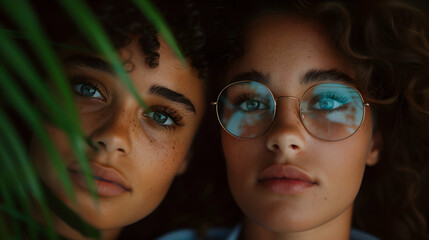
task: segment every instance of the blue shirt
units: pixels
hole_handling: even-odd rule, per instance
[[[211,229],[206,233],[206,239],[215,240],[237,240],[240,234],[241,230],[241,225],[238,225],[232,229],[221,228],[217,228]],[[196,231],[191,229],[183,229],[175,231],[166,234],[156,239],[157,240],[199,240]],[[378,238],[356,229],[351,230],[350,240],[379,240]]]

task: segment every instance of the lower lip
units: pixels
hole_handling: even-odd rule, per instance
[[[101,196],[116,196],[122,194],[127,191],[125,189],[113,183],[101,180],[95,179],[93,178],[96,193]],[[71,172],[71,178],[74,183],[83,189],[89,191],[89,188],[87,183],[82,173]]]
[[[301,180],[293,179],[269,179],[260,181],[260,182],[265,188],[267,188],[272,191],[281,194],[296,194],[302,192],[311,187],[315,185],[315,183],[306,182]]]

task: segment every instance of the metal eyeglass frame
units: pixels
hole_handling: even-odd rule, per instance
[[[365,107],[369,107],[370,105],[369,103],[364,101],[363,97],[359,90],[352,86],[341,82],[323,82],[314,84],[310,86],[305,90],[300,98],[293,96],[284,96],[274,97],[274,95],[270,89],[266,84],[257,81],[247,80],[242,80],[244,81],[239,81],[231,83],[224,87],[220,92],[215,102],[211,102],[211,105],[216,106],[216,113],[218,121],[222,128],[230,135],[236,138],[241,139],[250,139],[258,137],[263,135],[268,132],[272,125],[275,119],[277,111],[277,99],[284,98],[290,98],[298,101],[299,105],[298,104],[300,118],[301,122],[308,133],[312,136],[316,138],[324,141],[333,142],[341,141],[350,137],[354,135],[358,131],[362,124],[365,118]],[[304,114],[302,113],[301,104],[303,98],[308,91],[316,86],[323,84],[328,84],[330,83],[344,85],[353,89],[356,90],[359,95],[362,102],[363,108],[363,112],[362,119],[359,125],[353,133],[346,137],[336,140],[329,140],[316,136],[309,131],[305,122],[304,118]],[[223,92],[231,86],[242,83],[252,83],[254,82],[263,85],[267,89],[271,96],[273,100],[274,104],[274,111],[272,119],[266,130],[258,135],[251,137],[247,138],[243,137],[239,137],[229,132],[223,125],[219,116],[219,112],[218,103]]]

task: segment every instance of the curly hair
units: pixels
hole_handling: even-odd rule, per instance
[[[387,239],[429,239],[427,227],[427,209],[425,210],[428,186],[429,126],[429,45],[427,41],[428,27],[424,13],[415,7],[400,1],[382,1],[371,10],[368,18],[365,23],[365,44],[371,54],[373,66],[373,72],[370,80],[375,90],[372,98],[390,101],[373,101],[378,123],[377,127],[383,134],[384,147],[379,164],[367,170],[356,205],[356,221],[361,227],[377,234]]]
[[[383,147],[378,164],[367,168],[354,208],[353,226],[371,233],[384,239],[428,239],[427,221],[428,211],[426,202],[428,198],[429,150],[429,57],[428,26],[425,14],[416,7],[400,1],[386,0],[373,3],[354,1],[316,1],[298,0],[294,2],[271,0],[273,1],[253,1],[239,2],[231,8],[235,15],[238,8],[245,15],[231,16],[233,24],[231,35],[231,61],[238,59],[244,52],[244,33],[255,18],[268,13],[277,12],[298,14],[306,18],[316,20],[323,25],[333,45],[349,60],[354,64],[356,71],[355,85],[362,93],[365,99],[371,103],[376,131],[382,132]]]
[[[157,35],[158,31],[146,18],[138,8],[134,4],[127,1],[113,1],[111,0],[106,3],[104,1],[100,9],[97,8],[98,4],[94,6],[96,13],[107,32],[111,38],[116,48],[121,48],[128,44],[133,36],[139,36],[139,43],[146,57],[146,62],[149,67],[154,68],[158,66],[160,58],[158,51],[160,46],[159,40]],[[167,22],[179,44],[180,48],[185,56],[191,60],[191,64],[199,71],[199,78],[207,79],[207,73],[209,64],[209,60],[206,56],[205,51],[206,51],[207,35],[203,26],[203,16],[200,11],[201,7],[197,8],[196,3],[189,1],[154,1],[160,12]]]
[[[164,0],[153,1],[155,6],[171,30],[178,43],[180,49],[183,54],[190,62],[193,67],[198,70],[199,77],[202,79],[207,79],[209,67],[213,62],[211,56],[215,56],[212,43],[208,41],[209,37],[208,26],[211,12],[201,12],[208,8],[208,4],[202,2],[187,0],[176,1]],[[148,19],[132,1],[112,0],[103,1],[94,0],[86,2],[107,34],[116,49],[121,48],[129,44],[132,38],[137,37],[147,64],[151,68],[155,68],[159,65],[160,57],[158,51],[160,47],[159,37],[159,31]],[[77,38],[82,41],[87,41],[84,36],[76,27],[61,7],[57,3],[50,1],[49,4],[43,0],[33,0],[33,4],[40,19],[51,40],[57,43],[70,44],[70,40]]]

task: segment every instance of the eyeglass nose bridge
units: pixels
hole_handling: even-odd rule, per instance
[[[300,119],[303,125],[305,126],[305,124],[303,122],[304,115],[301,112],[300,108],[301,103],[301,99],[295,96],[291,96],[285,95],[287,96],[283,96],[273,97],[275,101],[275,108],[276,108],[274,116],[272,120],[274,122],[275,119],[277,115],[277,111],[278,109],[277,104],[278,100],[280,100],[286,98],[292,99],[297,101],[298,106],[297,107],[297,112]],[[271,127],[272,126],[268,127],[271,128]],[[267,130],[268,132],[268,129]]]
[[[279,99],[286,98],[290,98],[298,101],[299,102],[300,102],[300,98],[293,96],[278,96],[280,97],[275,97],[273,98],[277,101]]]
[[[300,98],[293,96],[281,96],[277,97],[274,97],[276,107],[277,109],[277,104],[278,100],[285,98],[289,98],[297,101],[298,105],[298,112],[300,112],[300,111],[299,107],[300,109],[301,100]]]

